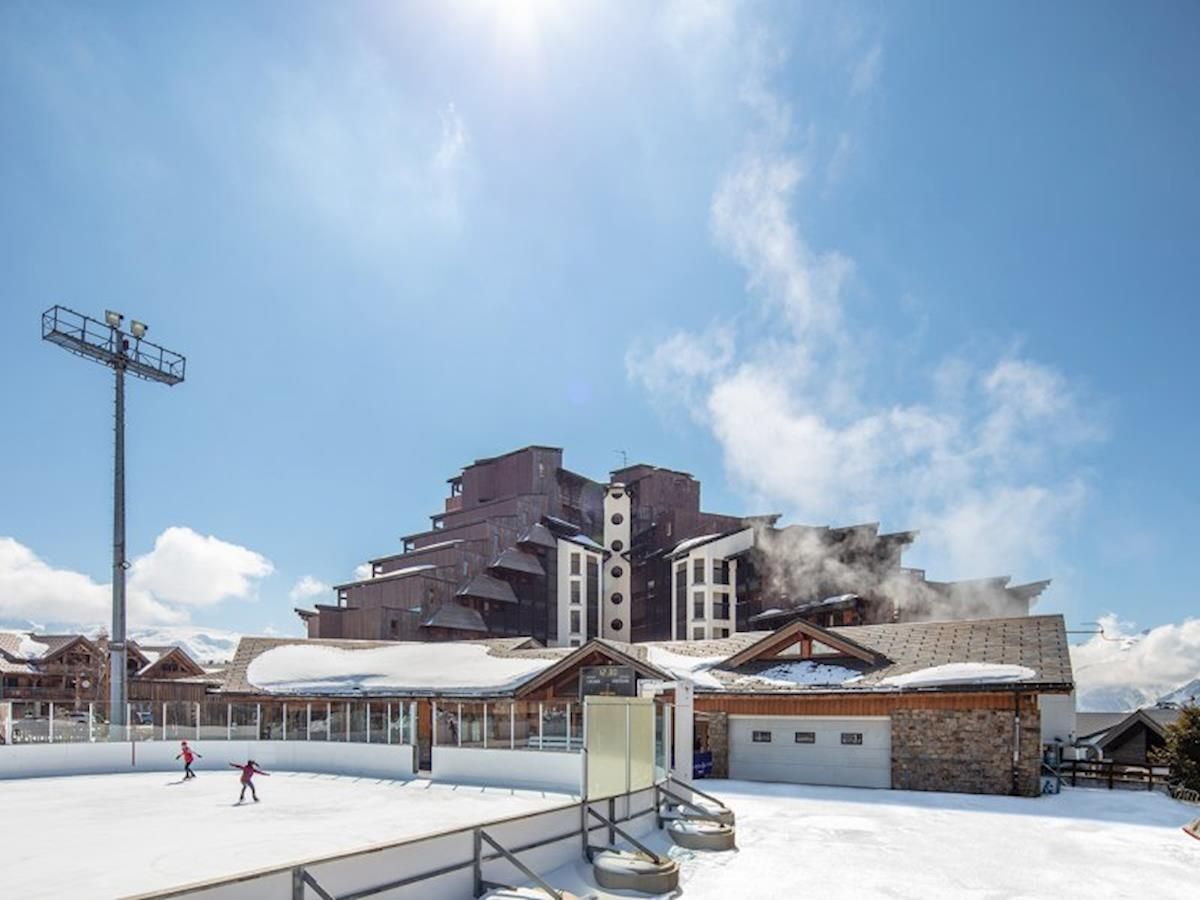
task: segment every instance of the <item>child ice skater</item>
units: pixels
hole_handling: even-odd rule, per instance
[[[241,771],[240,781],[242,786],[239,798],[239,803],[243,802],[246,789],[249,788],[254,802],[258,802],[259,799],[256,794],[252,779],[255,774],[269,776],[269,774],[259,769],[255,761],[251,759],[244,765],[230,762],[230,766]]]
[[[190,748],[186,740],[181,742],[181,752],[177,755],[176,760],[182,758],[184,762],[184,780],[196,777],[191,768],[193,760],[197,758],[202,758],[202,755]]]

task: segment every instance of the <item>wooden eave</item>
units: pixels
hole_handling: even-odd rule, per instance
[[[882,655],[859,644],[801,619],[791,622],[723,661],[719,667],[723,669],[734,669],[751,661],[775,657],[780,651],[805,638],[872,665],[877,665],[886,659]]]
[[[552,687],[569,678],[577,676],[579,669],[586,665],[592,664],[592,658],[597,655],[607,660],[607,664],[626,665],[633,667],[637,673],[643,677],[661,680],[672,680],[672,676],[667,672],[629,655],[606,643],[593,639],[517,688],[514,692],[514,698],[520,698],[547,686]]]

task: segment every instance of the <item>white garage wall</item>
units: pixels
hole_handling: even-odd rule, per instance
[[[729,765],[731,778],[760,781],[881,788],[891,788],[891,740],[890,719],[883,717],[823,717],[729,716]],[[843,745],[840,741],[842,732],[857,732],[863,735],[862,745]],[[796,744],[793,736],[799,731],[815,732],[815,744]],[[753,743],[753,731],[769,731],[773,735],[770,743]]]
[[[195,770],[230,770],[229,762],[244,762],[252,757],[264,770],[315,772],[385,778],[408,778],[413,776],[413,748],[409,745],[376,745],[329,742],[233,741],[189,742],[190,746],[202,756],[192,765]],[[176,760],[180,744],[155,741],[135,743],[91,743],[0,746],[0,779],[150,771],[182,771],[182,761]]]

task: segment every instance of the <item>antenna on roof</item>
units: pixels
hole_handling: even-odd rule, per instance
[[[622,463],[622,468],[628,468],[628,455],[626,451],[622,450],[614,450],[613,452],[620,455]]]

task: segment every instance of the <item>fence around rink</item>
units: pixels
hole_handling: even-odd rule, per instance
[[[6,745],[118,741],[195,740],[320,741],[385,744],[415,744],[416,701],[310,700],[248,702],[224,701],[133,701],[126,704],[126,726],[111,725],[111,706],[107,702],[11,700],[0,702],[0,742]],[[554,751],[579,751],[583,737],[583,706],[576,702],[482,702],[439,700],[433,703],[433,746],[491,749]]]

